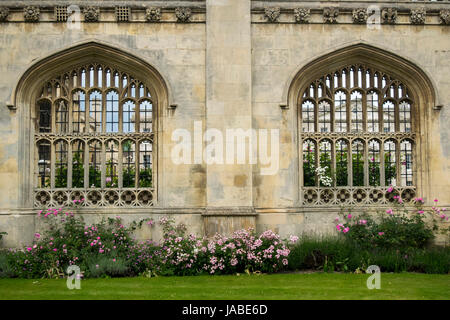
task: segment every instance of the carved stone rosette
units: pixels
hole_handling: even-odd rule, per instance
[[[296,8],[294,9],[294,13],[295,21],[298,23],[309,23],[310,13],[310,9],[304,8]]]
[[[364,8],[353,9],[352,16],[353,22],[357,24],[364,24],[367,22],[368,16],[367,10]]]
[[[40,10],[38,7],[32,6],[28,6],[24,8],[24,20],[27,22],[35,22],[39,21],[40,14]]]
[[[90,7],[85,7],[83,11],[84,15],[84,18],[86,22],[98,22],[99,18],[100,11],[99,7],[88,6]]]
[[[441,25],[442,24],[446,25],[450,25],[450,10],[448,9],[443,9],[445,10],[440,10],[439,15]]]
[[[146,9],[146,20],[149,22],[157,22],[161,20],[161,8],[151,7]]]
[[[339,9],[335,7],[328,7],[323,9],[323,18],[325,23],[335,23],[337,22],[337,18],[339,14]]]
[[[419,8],[417,9],[412,9],[411,12],[410,16],[410,20],[412,24],[421,25],[425,23],[426,17],[426,9],[424,8]]]
[[[281,11],[280,12],[280,7],[266,7],[265,10],[265,16],[268,20],[270,22],[276,22],[278,19],[280,15]]]
[[[9,9],[6,7],[0,7],[0,22],[8,21],[7,20],[7,19],[9,15]]]
[[[192,14],[192,12],[190,8],[184,7],[177,7],[175,10],[175,14],[178,22],[187,22],[189,21]]]
[[[395,8],[384,8],[381,13],[383,22],[386,24],[395,24],[397,19],[397,9]]]

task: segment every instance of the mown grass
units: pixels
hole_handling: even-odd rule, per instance
[[[289,300],[318,299],[329,299],[333,300],[354,299],[370,300],[377,299],[424,299],[428,300],[441,299],[450,300],[450,276],[446,275],[406,273],[381,273],[381,289],[368,290],[366,284],[369,274],[336,273],[289,273],[289,274],[255,275],[168,277],[146,278],[139,277],[129,278],[91,279],[81,280],[81,290],[68,290],[64,279],[0,279],[0,299],[87,299],[91,300],[102,299],[143,299],[174,300],[183,299],[204,300],[231,300],[266,299],[270,300],[285,299]]]

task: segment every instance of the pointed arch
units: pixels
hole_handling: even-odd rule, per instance
[[[329,77],[337,70],[359,70],[360,66],[364,66],[362,70],[389,75],[382,87],[389,87],[392,92],[380,92],[380,101],[385,101],[391,97],[396,100],[406,99],[412,102],[405,109],[405,119],[410,121],[408,126],[397,125],[398,119],[395,119],[395,129],[387,131],[371,130],[367,132],[366,126],[360,130],[348,130],[346,134],[336,130],[332,133],[338,138],[355,135],[360,135],[359,131],[364,132],[366,143],[361,145],[358,152],[364,155],[364,161],[356,166],[360,172],[356,176],[349,173],[354,187],[368,186],[376,183],[370,184],[369,171],[373,166],[367,160],[369,149],[367,136],[380,137],[405,134],[412,137],[414,148],[408,151],[415,162],[409,166],[406,178],[408,184],[403,187],[415,186],[418,194],[428,197],[430,190],[430,166],[428,154],[431,147],[429,138],[433,109],[439,109],[439,98],[432,80],[425,71],[409,60],[387,51],[364,43],[357,43],[326,54],[307,63],[296,72],[285,92],[288,106],[292,109],[291,114],[297,120],[296,124],[299,135],[299,159],[302,159],[302,141],[314,137],[321,139],[330,135],[317,129],[313,133],[302,130],[303,123],[302,112],[302,104],[311,90],[310,86],[320,80],[325,79],[326,85],[333,80]],[[369,76],[361,74],[358,78],[350,73],[346,77],[346,83],[353,87],[360,87],[364,90],[380,90],[380,84],[373,86]],[[381,181],[381,187],[385,189],[385,162],[378,159],[381,174],[377,181]],[[370,196],[364,192],[360,194],[352,194],[359,199],[368,199],[380,190],[372,190]],[[378,141],[376,157],[383,156],[382,143]],[[349,153],[349,163],[348,168],[355,167],[354,154]],[[299,160],[299,177],[303,175],[304,168]],[[362,120],[363,126],[367,121],[367,115],[364,114]],[[339,83],[334,85],[335,89],[343,90]],[[367,99],[363,96],[362,105],[367,106]],[[300,185],[299,190],[307,191],[305,187]],[[299,196],[300,202],[304,196],[300,191]],[[347,98],[347,103],[356,104]],[[397,172],[397,182],[401,176]],[[365,83],[369,77],[370,84]],[[347,113],[351,111],[347,105]],[[347,117],[347,125],[351,124]],[[395,105],[397,115],[397,101]],[[376,81],[385,81],[384,78]],[[411,179],[414,172],[414,181]]]
[[[296,104],[299,92],[303,92],[305,87],[309,85],[311,82],[329,72],[329,70],[337,70],[353,63],[364,64],[374,70],[380,70],[388,73],[411,88],[415,95],[415,100],[420,102],[421,105],[431,108],[441,107],[441,103],[439,97],[432,80],[425,72],[414,63],[393,53],[364,43],[358,43],[331,52],[313,60],[305,65],[293,75],[284,94],[286,100],[289,106],[295,106]]]
[[[12,93],[10,103],[17,112],[19,120],[19,154],[24,155],[19,161],[19,183],[21,187],[19,198],[20,205],[24,207],[33,207],[33,163],[35,155],[31,146],[34,142],[34,126],[30,125],[31,121],[36,118],[36,103],[42,90],[42,85],[58,76],[76,68],[89,65],[94,61],[99,64],[104,64],[115,70],[121,70],[138,78],[148,90],[148,96],[152,96],[152,105],[155,118],[154,129],[155,134],[154,143],[156,141],[157,133],[163,130],[161,121],[164,111],[168,109],[171,91],[163,76],[151,65],[142,58],[114,46],[94,41],[88,41],[56,52],[34,62],[20,77]],[[154,150],[154,163],[155,173],[159,157],[157,152],[160,148],[156,142]],[[157,183],[155,174],[155,187]]]

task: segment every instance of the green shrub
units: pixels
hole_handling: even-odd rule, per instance
[[[100,257],[94,257],[90,258],[88,264],[87,262],[88,268],[88,272],[87,276],[96,278],[97,277],[103,277],[107,276],[114,277],[123,277],[129,275],[129,268],[125,259],[121,258],[107,257],[108,256]]]
[[[289,257],[289,270],[315,270],[329,272],[335,271],[352,272],[359,270],[363,272],[371,265],[375,265],[379,266],[382,272],[414,272],[446,274],[450,272],[450,247],[430,247],[422,249],[418,248],[410,248],[406,250],[400,250],[393,248],[365,248],[361,247],[356,243],[348,239],[340,237],[304,237],[292,248]]]

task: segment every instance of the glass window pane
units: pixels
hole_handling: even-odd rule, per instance
[[[37,188],[46,188],[50,187],[51,165],[50,161],[51,157],[51,146],[49,141],[45,140],[40,140],[37,145],[38,153],[38,162],[37,171],[38,169],[37,176],[38,176],[37,183]]]
[[[101,187],[101,159],[102,149],[101,142],[97,140],[89,142],[89,186],[92,188],[97,188]]]
[[[351,127],[352,132],[359,132],[363,130],[363,118],[362,97],[362,93],[358,91],[355,91],[351,93]]]
[[[123,132],[126,133],[130,133],[135,132],[135,103],[132,101],[126,101],[123,105]]]
[[[387,101],[383,103],[383,129],[385,133],[391,132],[395,132],[395,107],[392,101]]]
[[[84,142],[80,140],[77,140],[72,143],[72,188],[84,188],[84,156],[85,150],[84,152],[85,147]]]
[[[402,101],[399,105],[399,119],[400,131],[403,132],[411,132],[411,105],[406,101]]]
[[[412,175],[413,177],[412,170],[413,170],[412,145],[410,141],[405,140],[401,142],[400,147],[401,176],[401,180],[402,186],[412,186],[413,184]]]
[[[135,178],[136,174],[135,165],[135,159],[136,153],[135,144],[132,140],[127,140],[122,143],[123,171],[123,187],[126,188],[131,187],[135,187]]]
[[[106,160],[105,165],[106,163],[105,185],[109,188],[114,187],[114,188],[118,187],[118,161],[119,145],[117,141],[113,140],[109,140],[106,144]]]
[[[90,114],[89,122],[90,132],[101,132],[102,130],[102,95],[99,91],[95,91],[90,94],[90,103],[89,116]]]
[[[139,187],[152,187],[152,143],[149,141],[142,141],[139,146]]]
[[[347,186],[348,184],[348,145],[346,141],[344,140],[338,140],[336,144],[336,185],[339,186]]]
[[[73,94],[72,111],[73,122],[72,124],[74,133],[80,133],[85,132],[85,93],[82,91],[77,91]]]
[[[384,143],[384,159],[385,165],[384,163],[385,169],[385,185],[388,186],[396,186],[396,176],[397,172],[396,167],[396,145],[394,141],[390,140],[389,140]]]
[[[328,101],[321,101],[318,106],[318,119],[319,131],[322,132],[331,132],[331,107]]]
[[[346,98],[346,94],[342,91],[337,91],[335,94],[335,99],[334,103],[335,109],[335,132],[343,132],[347,131],[347,114],[346,105],[347,107]]]
[[[378,95],[375,91],[370,91],[367,95],[367,131],[370,132],[379,132],[379,110]]]
[[[106,96],[106,132],[118,132],[119,130],[119,96],[117,92],[115,91],[109,91]]]
[[[51,132],[51,103],[47,100],[43,100],[39,102],[39,132]]]
[[[62,100],[55,102],[56,108],[56,114],[55,112],[56,120],[56,132],[59,133],[67,133],[68,131],[68,109],[67,102],[63,100]]]
[[[332,165],[331,158],[331,142],[327,140],[325,140],[320,142],[319,146],[320,152],[319,164],[322,169],[324,169],[325,175],[327,177],[331,178],[331,169]],[[332,185],[327,185],[322,182],[324,181],[320,181],[320,186],[330,186]]]
[[[152,104],[151,102],[146,100],[147,101],[142,101],[140,104],[139,114],[140,124],[140,132],[152,132],[152,119],[153,121],[152,115],[153,117],[152,108]]]
[[[66,141],[60,140],[55,143],[55,186],[57,188],[67,188],[67,176],[68,160],[67,155],[68,157],[68,145]]]
[[[303,142],[303,186],[315,186],[315,171],[316,165],[315,161],[316,157],[315,152],[315,143],[311,140],[307,140]]]
[[[380,186],[380,146],[379,142],[375,140],[371,140],[369,143],[369,150],[368,148],[369,156],[368,163],[369,169],[369,185],[372,186]]]
[[[364,145],[362,141],[361,140],[357,140],[352,143],[352,166],[353,182],[353,186],[364,186]]]

